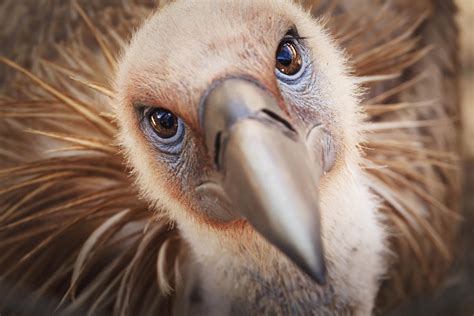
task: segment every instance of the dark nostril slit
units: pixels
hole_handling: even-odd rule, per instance
[[[267,109],[262,109],[262,112],[269,116],[273,119],[279,122],[289,129],[290,130],[294,132],[296,132],[296,131],[289,122],[284,119],[277,114]]]
[[[221,138],[221,132],[218,132],[215,139],[214,150],[214,161],[217,167],[219,167],[220,163],[219,158],[220,154]]]

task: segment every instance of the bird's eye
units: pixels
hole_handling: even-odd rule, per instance
[[[296,44],[289,40],[283,40],[280,44],[277,50],[276,55],[276,68],[283,74],[288,76],[292,76],[298,73],[302,67],[302,58],[298,48]]]
[[[158,136],[165,139],[175,136],[178,130],[178,118],[172,113],[162,108],[158,108],[153,110],[149,115],[150,124]]]

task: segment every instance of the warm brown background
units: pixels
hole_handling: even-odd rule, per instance
[[[462,87],[463,106],[462,108],[464,128],[464,146],[466,158],[470,160],[474,160],[474,85],[474,4],[474,0],[458,0],[459,10],[460,8],[459,23],[461,30],[461,46],[462,78]]]
[[[465,180],[463,215],[465,219],[458,244],[456,260],[449,277],[442,288],[433,295],[427,293],[426,297],[421,298],[402,307],[390,316],[407,315],[411,316],[420,315],[440,315],[458,316],[465,315],[474,316],[474,0],[456,0],[459,7],[459,24],[461,32],[460,52],[461,62],[461,75],[462,114],[461,119],[464,128],[462,140],[464,165],[464,176]],[[0,43],[0,52],[2,49],[2,43]]]
[[[463,143],[465,158],[465,184],[464,205],[465,223],[462,236],[465,240],[461,243],[466,246],[464,256],[464,263],[467,267],[462,275],[470,285],[467,286],[466,293],[468,297],[464,310],[460,309],[459,311],[468,315],[474,315],[474,0],[457,0],[460,7],[459,24],[461,28],[461,59],[462,79],[461,83],[462,99],[462,121],[464,126]]]
[[[422,297],[400,308],[389,316],[416,316],[420,315],[441,316],[474,316],[474,310],[474,0],[456,0],[459,7],[459,13],[458,20],[461,33],[460,49],[461,65],[461,75],[460,90],[462,98],[462,112],[463,134],[462,139],[464,167],[464,183],[463,212],[464,222],[458,242],[456,259],[450,275],[442,288],[432,295],[427,293],[426,297]]]

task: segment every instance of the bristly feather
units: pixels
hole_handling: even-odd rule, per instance
[[[146,315],[172,311],[173,294],[179,287],[181,265],[186,259],[186,249],[180,240],[179,231],[165,219],[156,217],[134,189],[122,154],[114,139],[117,128],[108,106],[114,93],[110,84],[118,52],[139,22],[151,9],[151,1],[122,0],[120,5],[108,6],[108,1],[92,1],[86,5],[68,4],[54,0],[43,0],[40,4],[52,8],[53,26],[39,30],[40,42],[28,44],[12,42],[10,28],[3,31],[4,42],[19,50],[16,61],[29,66],[25,68],[5,57],[0,60],[10,68],[0,69],[3,94],[0,99],[0,237],[0,281],[19,291],[31,290],[39,302],[44,295],[63,298],[60,302],[53,301],[51,308],[94,313],[113,311],[118,314]],[[366,142],[359,146],[365,158],[365,171],[370,174],[372,191],[380,197],[392,235],[391,242],[393,257],[392,266],[379,294],[377,309],[382,311],[408,296],[417,294],[439,283],[451,260],[451,247],[458,222],[459,164],[457,141],[458,120],[456,70],[456,29],[453,19],[455,8],[451,1],[423,0],[413,6],[406,0],[376,1],[325,1],[308,0],[300,2],[317,17],[326,17],[327,26],[351,60],[356,81],[367,88],[361,110],[366,112]],[[18,12],[29,9],[8,0],[1,5],[1,12]],[[20,32],[17,38],[27,41],[30,37]]]

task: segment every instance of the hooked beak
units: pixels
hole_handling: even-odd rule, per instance
[[[326,279],[326,270],[321,237],[318,192],[319,179],[322,173],[322,162],[312,161],[303,139],[289,123],[273,97],[255,83],[241,79],[229,79],[215,83],[203,100],[201,116],[201,123],[204,129],[207,147],[215,161],[216,167],[222,178],[222,185],[231,202],[234,211],[247,220],[259,233],[288,257],[314,280],[323,286]]]

